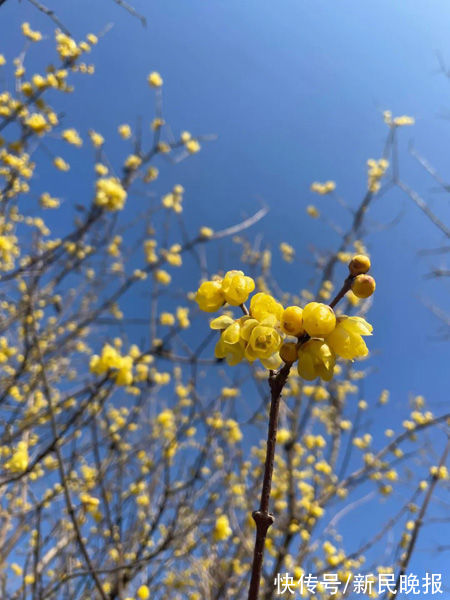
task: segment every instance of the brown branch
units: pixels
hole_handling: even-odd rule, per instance
[[[248,600],[257,600],[259,592],[263,561],[265,542],[268,530],[274,521],[274,517],[269,511],[269,505],[273,471],[275,453],[279,411],[282,391],[287,380],[292,364],[287,362],[275,375],[272,371],[269,380],[271,392],[271,400],[265,463],[264,472],[264,476],[259,509],[252,514],[254,520],[256,525],[256,534],[252,567],[251,579],[248,596]]]

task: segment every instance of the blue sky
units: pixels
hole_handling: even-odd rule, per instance
[[[444,195],[433,192],[434,185],[407,154],[409,141],[446,177],[450,123],[440,116],[450,108],[450,83],[439,71],[438,54],[450,64],[450,3],[445,0],[372,1],[340,0],[283,0],[275,3],[252,0],[135,0],[133,4],[149,21],[146,29],[110,0],[82,0],[50,3],[75,37],[102,30],[110,22],[115,23],[92,54],[96,67],[96,78],[79,78],[76,95],[64,99],[69,124],[85,132],[90,126],[115,141],[117,124],[152,115],[153,99],[145,80],[150,70],[159,70],[164,78],[165,116],[175,132],[216,133],[218,140],[205,146],[200,154],[162,173],[159,188],[162,195],[176,182],[186,187],[185,203],[192,232],[205,223],[217,230],[258,209],[260,197],[270,206],[270,217],[254,228],[276,249],[281,240],[293,244],[299,257],[295,265],[276,264],[281,283],[295,291],[307,286],[312,274],[307,251],[311,245],[328,249],[339,242],[337,235],[305,215],[305,206],[314,201],[322,212],[345,228],[350,218],[328,197],[316,199],[309,191],[311,181],[335,179],[340,195],[352,206],[359,202],[365,191],[367,158],[380,158],[387,131],[382,118],[382,110],[415,116],[417,125],[400,131],[400,161],[402,178],[421,192],[444,221],[449,221],[449,202]],[[419,258],[418,251],[442,245],[443,238],[407,198],[395,189],[376,202],[368,218],[373,225],[386,223],[403,213],[399,224],[382,232],[370,232],[367,238],[378,288],[370,319],[375,325],[371,365],[375,370],[366,383],[367,401],[374,402],[382,388],[390,388],[392,400],[389,423],[379,423],[380,433],[386,426],[397,425],[405,418],[409,394],[424,394],[435,412],[443,412],[448,396],[445,385],[448,356],[447,345],[431,339],[440,325],[422,302],[427,297],[448,309],[448,283],[427,281],[422,276],[441,259]],[[12,59],[21,44],[20,23],[26,19],[34,27],[50,32],[49,22],[26,2],[7,1],[0,11],[0,52]],[[80,197],[88,192],[92,183],[71,175],[72,194]],[[121,141],[107,147],[112,160],[125,156],[126,148]],[[33,55],[36,66],[49,50],[42,45]],[[67,179],[54,179],[56,189]],[[85,168],[90,170],[92,157],[87,157]]]

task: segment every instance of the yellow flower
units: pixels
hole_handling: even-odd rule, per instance
[[[287,262],[292,262],[295,256],[295,251],[293,247],[285,242],[281,242],[279,247],[282,254],[283,259]]]
[[[215,312],[225,303],[225,297],[222,289],[222,285],[221,281],[206,281],[201,284],[196,294],[195,299],[200,309],[201,310],[207,312]]]
[[[201,147],[199,142],[197,140],[191,139],[185,143],[185,146],[187,150],[190,154],[194,154],[200,151]]]
[[[313,218],[317,218],[321,215],[320,214],[317,208],[313,205],[309,205],[306,207],[306,211],[309,216]]]
[[[209,227],[204,226],[200,228],[199,233],[200,237],[204,238],[205,239],[209,239],[214,235],[214,231],[213,229]]]
[[[156,281],[163,285],[169,285],[171,281],[171,275],[166,271],[162,269],[158,269],[154,271],[153,275]]]
[[[222,515],[217,518],[214,529],[213,533],[213,537],[215,541],[220,541],[224,540],[228,538],[232,535],[232,531],[230,527],[228,518],[226,515]]]
[[[324,336],[332,332],[336,323],[336,318],[333,309],[327,305],[315,302],[311,302],[306,305],[303,311],[303,327],[310,336]]]
[[[362,336],[371,335],[373,329],[371,325],[361,317],[351,317],[344,315],[337,318],[337,323],[333,332],[326,337],[326,342],[335,353],[342,358],[352,360],[355,358],[362,358],[368,355],[368,350]]]
[[[310,190],[321,195],[324,195],[330,193],[335,190],[336,186],[335,182],[330,180],[323,183],[317,182],[313,182],[310,187]]]
[[[149,74],[148,78],[148,82],[151,87],[160,88],[163,84],[163,80],[161,76],[158,72],[154,71]]]
[[[108,178],[101,178],[96,181],[96,192],[95,203],[100,206],[112,211],[121,210],[124,206],[127,195],[127,191],[123,188],[119,179],[114,177]]]
[[[92,356],[90,363],[90,371],[98,375],[106,374],[110,369],[114,369],[113,375],[116,384],[122,386],[131,385],[133,379],[132,368],[133,364],[131,356],[122,356],[114,347],[109,344],[105,344],[103,348],[100,356],[96,355]]]
[[[144,585],[141,585],[137,590],[136,594],[139,599],[140,600],[148,600],[150,597],[150,592],[148,586]]]
[[[213,320],[209,326],[213,329],[217,329],[222,330],[220,338],[215,347],[215,354],[216,358],[224,358],[231,367],[239,363],[244,357],[245,343],[240,334],[241,320],[236,321],[229,317],[224,315]]]
[[[303,327],[303,318],[302,314],[303,312],[301,308],[297,306],[291,306],[286,308],[283,312],[281,319],[281,327],[284,332],[289,335],[297,336],[304,332]]]
[[[415,121],[414,117],[413,117],[405,115],[394,118],[393,123],[396,126],[403,126],[414,125]]]
[[[37,135],[41,135],[50,129],[50,127],[45,118],[42,114],[38,113],[33,113],[25,120],[25,125],[34,131]]]
[[[370,159],[367,161],[368,169],[368,188],[370,192],[375,193],[380,189],[380,181],[384,175],[389,165],[388,161],[383,158],[378,160]]]
[[[70,165],[61,157],[57,156],[59,157],[55,157],[53,163],[55,167],[59,170],[63,171],[67,171],[70,169]]]
[[[115,383],[120,386],[126,386],[131,385],[133,380],[132,367],[132,359],[129,355],[125,357],[121,357],[120,365],[115,377]]]
[[[281,346],[279,353],[282,360],[286,363],[292,363],[296,361],[298,356],[298,352],[296,343],[288,342],[284,342]]]
[[[83,142],[78,133],[75,129],[71,128],[67,129],[62,132],[61,137],[70,144],[74,145],[77,147],[81,147],[81,146]]]
[[[279,303],[271,296],[265,293],[257,293],[252,298],[250,304],[250,313],[253,318],[261,322],[266,318],[272,315],[278,320],[281,319],[283,311],[283,306]]]
[[[335,356],[333,351],[328,344],[321,340],[315,339],[311,339],[300,347],[298,354],[298,372],[301,377],[310,381],[319,376],[326,381],[330,381],[332,379],[335,362]]]
[[[124,164],[124,168],[131,170],[135,170],[141,165],[142,161],[142,159],[138,156],[134,154],[130,154],[127,158]]]
[[[52,208],[50,209],[58,208],[60,205],[60,200],[57,198],[51,197],[49,193],[45,192],[46,193],[41,194],[39,201],[42,208]]]
[[[17,445],[16,449],[10,459],[5,463],[5,467],[10,471],[14,473],[20,473],[24,472],[27,468],[29,463],[28,448],[26,441],[19,441]]]
[[[42,39],[42,35],[40,32],[32,30],[28,22],[24,22],[22,25],[22,32],[25,37],[30,40],[36,42],[41,40]]]
[[[374,278],[369,275],[360,274],[353,280],[351,288],[354,294],[359,298],[367,298],[371,296],[374,292],[376,287],[376,283]]]
[[[222,289],[226,302],[234,306],[239,306],[247,300],[250,293],[254,290],[255,286],[254,280],[247,276],[246,277],[242,271],[232,270],[227,272],[222,282]]]
[[[175,322],[175,318],[173,314],[167,312],[163,312],[160,316],[160,321],[161,325],[169,326],[173,326]]]
[[[99,499],[92,496],[86,493],[82,493],[80,496],[80,500],[86,509],[94,509],[98,507],[100,503]]]
[[[95,148],[100,148],[104,143],[104,137],[100,134],[94,130],[90,130],[89,133],[90,138],[92,143]]]
[[[73,39],[59,30],[56,30],[56,34],[55,37],[57,45],[57,51],[61,59],[64,60],[70,58],[77,58],[81,54],[81,50]]]
[[[153,130],[151,131],[156,131],[160,129],[165,123],[165,121],[161,118],[157,118],[154,118],[150,126],[150,128]]]
[[[118,132],[120,136],[124,139],[129,139],[131,136],[131,129],[129,125],[127,124],[123,124],[118,127]]]
[[[211,329],[222,329],[222,335],[216,346],[216,358],[225,358],[230,365],[236,365],[244,358],[252,362],[258,358],[267,369],[277,369],[281,363],[281,359],[278,353],[282,338],[273,326],[275,321],[273,316],[269,316],[263,324],[249,316],[243,316],[239,320],[235,320],[225,314],[210,322]],[[256,338],[262,336],[260,340]]]
[[[103,374],[111,368],[117,367],[120,359],[120,355],[114,347],[109,344],[105,344],[102,350],[101,356],[96,355],[92,356],[90,363],[90,371],[98,375]]]
[[[145,173],[143,178],[144,182],[148,183],[157,179],[159,172],[159,171],[156,167],[150,166],[152,167],[148,167]]]
[[[364,274],[368,272],[370,268],[371,264],[370,260],[368,256],[359,254],[354,256],[351,260],[349,264],[349,270],[352,275]]]
[[[273,326],[257,323],[252,329],[245,351],[245,356],[248,360],[252,361],[258,358],[261,359],[268,359],[279,350],[282,341],[280,335]]]

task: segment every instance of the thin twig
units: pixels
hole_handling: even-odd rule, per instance
[[[114,2],[124,9],[130,14],[135,17],[139,19],[144,27],[146,27],[147,23],[146,19],[142,14],[138,13],[134,7],[123,0],[114,0]]]
[[[37,0],[27,0],[41,12],[50,18],[59,28],[62,32],[71,37],[72,37],[70,32],[64,25],[57,16],[54,11],[42,4]]]
[[[108,600],[98,575],[93,565],[83,539],[79,524],[77,520],[74,507],[72,503],[63,460],[60,448],[58,432],[52,395],[46,374],[45,366],[40,347],[40,341],[37,336],[36,330],[36,326],[30,291],[30,313],[33,319],[33,343],[35,347],[40,367],[43,386],[43,392],[49,408],[50,419],[53,436],[56,441],[54,448],[57,460],[61,483],[63,488],[66,505],[74,530],[76,539],[80,550],[86,563],[87,569],[92,577],[102,600]]]
[[[439,469],[444,466],[450,449],[450,437],[449,437],[445,448],[441,457],[437,471],[432,477],[432,480],[424,500],[417,519],[414,524],[414,527],[404,558],[401,563],[399,573],[397,577],[395,591],[389,595],[389,600],[394,600],[397,596],[399,589],[401,578],[405,573],[416,544],[420,528],[422,526],[424,517],[436,486],[439,480]]]

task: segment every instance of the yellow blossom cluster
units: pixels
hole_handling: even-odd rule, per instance
[[[385,173],[389,166],[388,161],[384,158],[378,160],[372,159],[367,160],[368,170],[368,190],[373,193],[376,193],[380,188],[380,182]]]
[[[110,211],[115,211],[123,209],[127,195],[126,191],[123,187],[119,179],[115,177],[111,177],[107,178],[99,178],[96,183],[96,189],[95,204],[104,208]]]
[[[174,212],[178,214],[182,212],[182,205],[184,190],[183,186],[178,184],[173,187],[172,192],[165,195],[162,199],[162,205],[164,208],[173,210]]]
[[[100,148],[104,143],[104,137],[99,133],[93,130],[89,130],[89,136],[94,147],[96,148]]]
[[[61,135],[62,139],[63,139],[70,144],[75,146],[77,147],[81,147],[83,143],[81,138],[77,131],[73,128],[69,128],[69,129],[64,130]]]
[[[96,44],[98,40],[97,36],[93,34],[89,34],[85,37],[87,41],[82,41],[77,44],[74,39],[65,33],[57,29],[55,33],[56,46],[58,54],[62,61],[72,62],[78,58],[82,53],[86,53],[91,50],[91,46]]]
[[[24,472],[27,468],[29,463],[28,446],[27,442],[21,439],[18,443],[9,460],[5,463],[4,467],[13,473],[20,473]]]
[[[192,137],[192,135],[187,131],[183,131],[180,138],[186,149],[190,154],[194,154],[200,151],[201,146],[198,140]]]
[[[127,355],[122,355],[116,347],[110,344],[105,344],[100,355],[92,355],[90,362],[90,368],[91,372],[97,375],[102,375],[109,374],[118,386],[130,386],[135,381],[141,381],[146,379],[148,375],[148,367],[146,363],[153,361],[151,356],[140,357],[140,352],[137,346],[132,346]],[[134,375],[133,373],[133,367],[136,367]]]
[[[215,541],[222,541],[228,538],[232,535],[232,530],[229,523],[228,517],[225,515],[220,515],[217,519],[214,527],[213,536]]]
[[[404,115],[393,118],[392,113],[389,109],[383,112],[383,116],[384,120],[387,125],[396,127],[407,126],[415,125],[415,121],[414,117]]]
[[[31,29],[30,25],[27,21],[22,24],[22,32],[25,37],[31,41],[35,42],[43,40],[42,39],[42,35],[39,31],[35,31]]]
[[[215,357],[227,360],[228,364],[235,365],[245,359],[250,362],[258,360],[268,369],[277,369],[283,360],[287,365],[298,361],[298,374],[307,381],[319,377],[329,382],[336,369],[336,357],[351,360],[368,356],[368,349],[362,337],[372,335],[372,326],[362,317],[342,315],[336,316],[332,307],[318,302],[309,302],[303,309],[296,305],[285,308],[267,293],[259,292],[251,298],[249,312],[244,305],[255,286],[255,282],[241,271],[228,271],[224,277],[202,282],[196,294],[195,299],[200,309],[206,312],[216,312],[225,304],[242,307],[245,314],[237,320],[227,313],[212,320],[209,327],[222,332],[215,348]],[[358,254],[348,263],[353,292],[364,298],[374,292],[375,280],[366,274],[370,266],[369,258]],[[285,340],[286,337],[296,338],[296,341]]]
[[[45,192],[40,196],[39,201],[42,208],[51,209],[55,209],[59,208],[60,204],[60,200],[57,198],[49,196],[51,195],[47,192]]]
[[[47,121],[44,115],[37,113],[32,113],[25,121],[25,125],[29,128],[35,133],[40,136],[51,129],[50,125]]]
[[[26,193],[30,190],[28,181],[33,175],[35,164],[30,161],[30,155],[27,153],[17,154],[0,149],[0,176],[4,177],[7,184],[4,189],[4,191],[0,191],[0,200],[4,198],[11,198],[21,193]]]
[[[330,193],[334,191],[336,187],[336,182],[330,180],[322,183],[318,182],[313,182],[310,187],[310,190],[320,195],[325,195]]]
[[[18,241],[16,236],[11,234],[0,234],[0,271],[6,271],[11,270],[14,266],[15,258],[19,256],[20,252],[17,242]]]
[[[293,247],[285,242],[282,242],[279,247],[282,254],[282,259],[289,263],[293,261],[295,257],[295,251]]]

